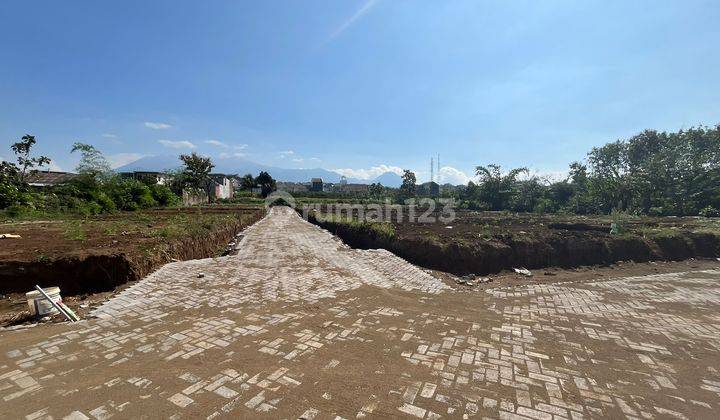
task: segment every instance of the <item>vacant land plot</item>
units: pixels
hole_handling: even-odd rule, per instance
[[[635,268],[602,268],[591,273],[558,272],[556,277],[536,277],[512,288],[502,279],[484,288],[469,288],[441,280],[386,251],[350,249],[327,232],[305,222],[287,208],[276,208],[264,219],[246,230],[237,256],[169,263],[103,304],[84,322],[0,333],[0,417],[92,419],[125,418],[241,419],[252,418],[354,419],[358,418],[473,419],[716,418],[720,403],[720,299],[718,263],[705,261],[625,265]]]
[[[327,207],[310,214],[310,220],[335,233],[352,246],[362,248],[385,248],[418,265],[457,274],[487,274],[515,267],[537,268],[554,266],[567,267],[602,264],[624,261],[680,260],[695,257],[720,257],[720,220],[696,217],[680,218],[674,217],[656,218],[644,217],[576,216],[457,211],[454,221],[446,223],[420,223],[394,220],[382,223],[363,223],[351,218],[337,218]],[[610,232],[614,222],[616,231]]]
[[[50,220],[5,221],[0,226],[0,233],[9,233],[22,236],[17,239],[0,239],[0,293],[9,294],[0,309],[22,309],[24,294],[36,284],[43,286],[60,286],[64,296],[69,296],[108,291],[121,284],[139,279],[166,262],[219,255],[227,244],[244,227],[259,219],[265,211],[257,207],[234,206],[197,209],[169,209],[117,214],[87,218],[72,217]]]

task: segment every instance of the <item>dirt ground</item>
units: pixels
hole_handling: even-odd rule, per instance
[[[587,418],[716,418],[720,403],[720,320],[717,315],[720,304],[720,262],[715,260],[633,264],[623,263],[608,267],[539,271],[529,278],[508,272],[490,276],[494,282],[474,287],[458,284],[452,276],[439,279],[383,250],[350,249],[326,231],[306,223],[286,209],[274,209],[268,217],[247,229],[237,256],[170,263],[110,299],[93,312],[94,317],[77,324],[45,325],[18,331],[0,331],[0,417],[112,418],[426,418],[580,419]]]
[[[0,232],[21,235],[20,239],[0,239],[0,326],[17,325],[35,321],[30,318],[24,293],[33,289],[35,283],[44,286],[60,286],[64,301],[81,316],[130,282],[138,280],[159,266],[170,261],[219,256],[236,233],[262,216],[262,210],[256,207],[238,206],[217,207],[164,209],[81,218],[72,217],[56,220],[3,221],[0,225]]]
[[[618,219],[603,215],[594,216],[547,214],[492,212],[488,211],[484,212],[457,210],[455,220],[447,223],[410,223],[406,220],[401,223],[393,222],[397,234],[402,238],[416,238],[431,239],[443,244],[455,243],[474,244],[485,242],[502,242],[510,239],[554,241],[559,236],[575,236],[581,238],[610,238],[611,223],[618,221],[624,235],[646,237],[686,232],[720,233],[720,218],[625,216]],[[430,216],[438,216],[437,212]]]
[[[386,249],[417,265],[458,275],[495,273],[513,268],[540,269],[546,267],[572,268],[587,265],[606,265],[621,261],[643,262],[669,260],[677,261],[692,258],[714,258],[720,256],[720,220],[696,217],[679,218],[673,217],[624,217],[614,219],[608,216],[590,216],[519,214],[492,212],[457,211],[453,221],[427,223],[409,222],[407,216],[401,223],[393,219],[390,226],[386,223],[382,225],[360,224],[330,215],[327,208],[318,216],[310,215],[310,221],[336,234],[351,246],[366,249],[381,248]],[[611,232],[613,220],[619,231]]]
[[[5,233],[20,235],[22,239],[0,239],[0,261],[40,261],[68,257],[85,257],[90,255],[128,253],[150,248],[174,238],[193,233],[193,229],[200,229],[204,226],[223,223],[239,214],[257,211],[257,207],[235,206],[219,206],[204,208],[179,208],[120,213],[87,217],[70,217],[54,220],[0,221],[0,234]]]

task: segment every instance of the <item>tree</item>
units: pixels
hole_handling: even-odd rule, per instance
[[[81,157],[76,169],[78,173],[89,176],[94,179],[101,175],[109,173],[111,169],[109,164],[101,152],[91,145],[77,142],[75,142],[71,150],[71,154],[77,151],[81,152]]]
[[[258,177],[255,178],[254,183],[261,188],[261,193],[263,197],[267,197],[271,192],[276,190],[276,181],[272,178],[268,172],[263,171],[259,173]]]
[[[609,212],[614,209],[626,210],[631,203],[631,192],[628,175],[627,144],[619,140],[600,147],[593,148],[588,155],[588,159],[593,172],[593,176],[589,185],[590,192],[599,200],[599,204],[604,212]]]
[[[587,184],[588,177],[587,170],[587,166],[579,162],[575,161],[570,164],[569,178],[572,182],[572,184],[582,189],[586,188]]]
[[[480,183],[479,190],[480,199],[484,201],[490,206],[491,210],[500,210],[507,209],[510,201],[517,189],[517,179],[520,174],[525,173],[529,173],[528,169],[524,167],[512,169],[507,174],[503,175],[500,165],[491,164],[486,166],[476,166],[476,174],[479,178]]]
[[[201,156],[194,152],[190,155],[180,155],[180,159],[186,165],[181,174],[183,185],[199,189],[204,189],[209,179],[209,175],[214,166],[210,158]]]
[[[379,197],[383,195],[385,191],[385,188],[379,183],[372,183],[368,188],[369,195],[373,197]]]
[[[400,189],[404,196],[411,197],[415,195],[416,189],[416,176],[412,171],[408,170],[404,170],[402,177],[402,184]]]
[[[240,186],[242,190],[249,190],[247,191],[253,190],[251,189],[255,187],[255,180],[251,173],[249,173],[240,178]]]
[[[36,144],[35,136],[27,134],[20,139],[22,140],[11,145],[12,150],[16,154],[19,168],[19,172],[18,174],[20,181],[24,183],[26,176],[29,172],[35,172],[37,167],[49,164],[52,161],[47,157],[43,156],[33,157],[30,155],[32,147]]]

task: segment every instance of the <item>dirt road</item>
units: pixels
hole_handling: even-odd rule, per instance
[[[270,215],[247,230],[237,256],[170,263],[98,308],[94,318],[72,325],[42,326],[23,331],[0,331],[0,418],[124,418],[354,418],[358,417],[471,418],[493,417],[526,419],[623,417],[646,418],[713,418],[720,408],[720,269],[581,282],[540,283],[466,291],[458,290],[385,251],[352,251],[326,232],[306,222],[287,209],[274,208]]]

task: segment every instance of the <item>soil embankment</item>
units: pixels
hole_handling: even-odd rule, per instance
[[[39,248],[32,252],[43,258],[28,258],[25,250],[0,259],[0,294],[23,293],[33,289],[36,284],[43,286],[59,286],[64,296],[108,291],[122,284],[140,279],[164,264],[173,260],[183,260],[203,258],[219,255],[223,249],[241,230],[264,216],[264,209],[250,209],[222,211],[213,209],[204,213],[222,213],[232,215],[221,221],[209,226],[204,231],[166,237],[168,229],[186,221],[182,219],[165,219],[166,215],[193,214],[183,209],[176,211],[154,211],[145,213],[154,217],[151,222],[133,230],[123,224],[129,230],[108,236],[117,238],[104,245],[94,236],[103,234],[98,227],[88,228],[87,241],[77,241],[74,248],[66,252],[53,252],[53,247],[65,251],[66,243],[53,244],[53,241],[62,242],[57,235],[47,234],[47,242],[45,246],[32,241],[33,231],[23,232],[24,238],[12,244],[19,247]],[[103,219],[102,229],[107,229],[107,221]],[[155,224],[162,229],[158,235],[158,230],[153,231]]]
[[[634,233],[611,235],[607,227],[559,223],[531,231],[513,231],[509,229],[502,233],[484,234],[477,224],[456,222],[452,229],[442,225],[430,227],[399,223],[394,225],[395,235],[388,236],[371,229],[365,224],[349,224],[317,218],[310,214],[309,221],[332,232],[352,247],[364,249],[383,248],[417,265],[458,275],[495,273],[514,267],[525,267],[531,269],[550,267],[572,268],[581,266],[610,264],[620,261],[646,262],[663,260],[678,261],[690,258],[707,258],[720,256],[720,236],[713,233],[703,233],[681,230],[655,235],[641,235]]]

